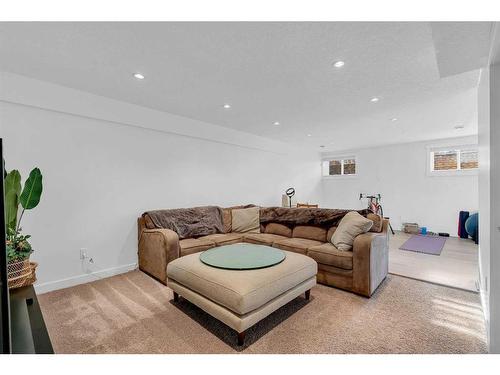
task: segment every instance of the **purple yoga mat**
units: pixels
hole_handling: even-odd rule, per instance
[[[440,255],[446,241],[446,237],[437,236],[417,235],[413,235],[398,249],[404,250],[424,253],[434,255]]]

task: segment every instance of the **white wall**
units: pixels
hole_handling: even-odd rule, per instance
[[[427,172],[427,147],[450,144],[466,144],[477,143],[475,136],[457,139],[443,140],[436,142],[419,142],[343,152],[330,155],[357,155],[357,177],[325,177],[322,181],[322,205],[327,207],[346,208],[366,208],[366,200],[359,201],[359,193],[381,193],[385,217],[390,217],[393,228],[399,230],[403,222],[416,222],[432,231],[449,233],[453,236],[457,236],[457,226],[458,214],[460,210],[476,211],[478,207],[478,175],[454,176],[429,176]]]
[[[500,353],[500,106],[497,104],[500,103],[500,62],[490,66],[490,110],[490,177],[490,221],[489,225],[490,233],[490,239],[489,258],[490,264],[489,272],[490,276],[489,285],[489,344],[491,353]]]
[[[0,95],[0,135],[4,140],[7,169],[19,169],[25,179],[31,167],[37,166],[43,171],[44,190],[40,206],[25,214],[22,225],[25,232],[32,234],[33,259],[41,264],[37,272],[40,292],[91,280],[88,272],[97,272],[97,277],[132,269],[136,265],[137,239],[136,219],[144,210],[214,204],[223,206],[244,203],[267,205],[281,205],[281,195],[287,187],[295,186],[299,200],[316,202],[319,198],[320,167],[318,154],[295,154],[281,144],[243,133],[222,129],[216,126],[92,95],[63,87],[4,73]],[[96,263],[85,268],[79,259],[79,248],[86,248]]]
[[[479,208],[480,212],[479,223],[479,260],[480,288],[483,310],[487,326],[489,327],[489,322],[490,318],[489,309],[490,271],[490,231],[491,227],[490,214],[490,129],[490,81],[489,67],[481,70],[480,80],[478,90],[478,141],[480,169],[479,170]],[[489,330],[487,330],[488,335],[489,337]]]
[[[492,31],[492,40],[488,66],[481,71],[478,94],[478,132],[480,159],[479,187],[480,191],[480,217],[479,226],[480,230],[479,257],[482,303],[487,325],[488,342],[490,353],[500,353],[500,201],[499,197],[500,189],[500,108],[498,104],[500,100],[500,30],[497,22]]]
[[[482,163],[480,169],[479,181],[480,185],[480,232],[479,257],[481,284],[481,293],[483,309],[486,319],[489,347],[490,353],[500,353],[500,200],[498,196],[500,191],[500,107],[495,104],[500,102],[500,64],[494,64],[482,70],[479,88],[479,144]]]

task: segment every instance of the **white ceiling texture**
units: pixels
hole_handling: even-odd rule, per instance
[[[316,22],[152,23],[0,23],[0,70],[51,82],[104,96],[307,147],[325,151],[476,134],[478,69],[486,64],[492,24],[485,22],[430,23],[426,22],[384,23],[349,22]],[[132,76],[137,71],[146,78],[139,81]],[[340,60],[346,65],[335,69],[333,63]],[[225,103],[231,104],[230,110],[222,108]],[[465,127],[457,131],[456,125]]]

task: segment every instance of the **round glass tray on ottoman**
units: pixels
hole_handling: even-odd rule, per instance
[[[223,246],[207,250],[200,254],[200,261],[210,266],[218,268],[236,270],[246,270],[264,268],[272,266],[280,263],[287,257],[283,251],[267,246],[244,243],[237,243]]]

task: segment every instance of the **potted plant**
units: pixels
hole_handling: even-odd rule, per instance
[[[29,241],[31,235],[22,235],[21,221],[26,210],[30,210],[36,207],[40,201],[43,188],[42,183],[42,174],[38,168],[34,168],[30,173],[23,187],[21,185],[21,176],[18,170],[13,170],[6,174],[4,182],[5,190],[6,240],[6,247],[7,251],[9,287],[13,288],[32,284],[36,280],[34,273],[35,263],[30,263],[29,259],[33,250]],[[23,208],[19,216],[19,205]]]

